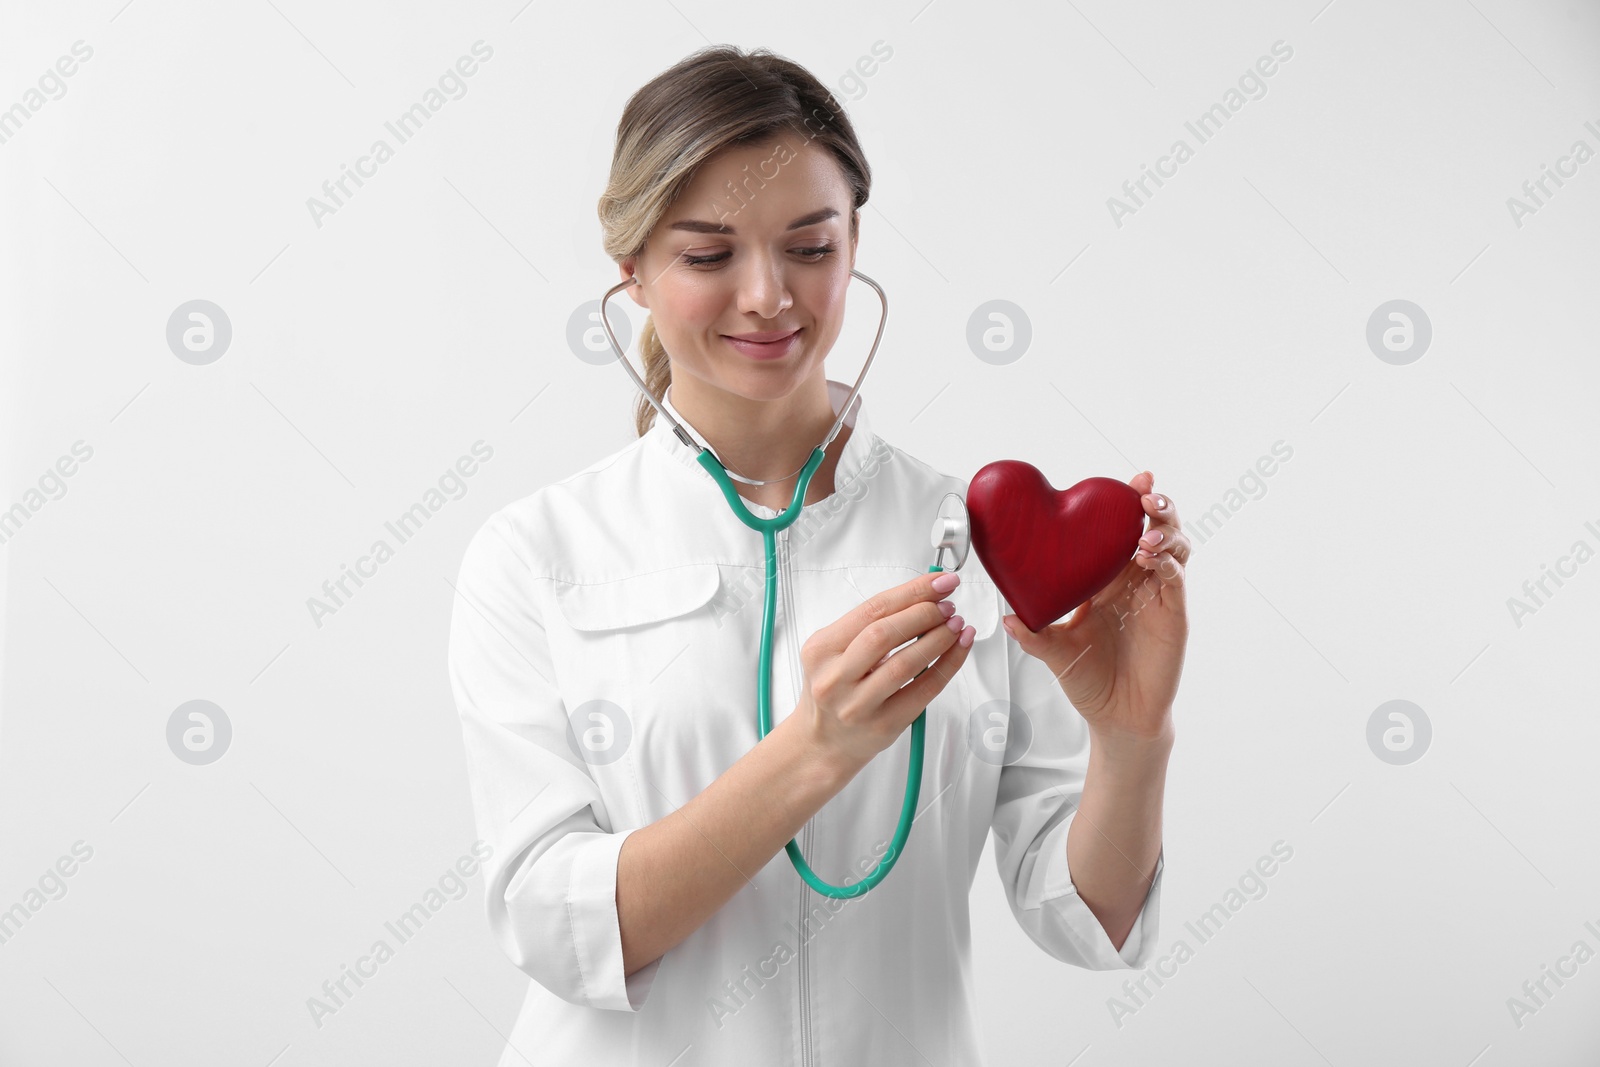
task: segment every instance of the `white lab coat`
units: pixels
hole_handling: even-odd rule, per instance
[[[764,569],[762,535],[735,519],[719,487],[659,417],[647,434],[599,461],[502,508],[472,538],[460,570],[449,645],[449,672],[461,722],[478,834],[493,848],[484,868],[489,927],[512,962],[534,979],[501,1064],[767,1065],[982,1064],[970,962],[969,891],[991,826],[999,875],[1015,918],[1030,938],[1055,959],[1089,969],[1144,967],[1156,948],[1163,857],[1137,922],[1119,954],[1070,881],[1065,843],[1087,769],[1088,729],[1047,668],[1009,639],[997,620],[1010,610],[973,552],[951,601],[977,632],[965,666],[928,708],[919,812],[898,865],[866,896],[842,901],[812,892],[782,849],[690,937],[625,980],[615,899],[618,853],[629,832],[670,816],[758,743],[756,687]],[[877,592],[926,572],[934,557],[929,535],[943,494],[966,487],[875,436],[863,412],[859,396],[830,494],[779,535],[779,599],[773,640],[772,717],[776,726],[799,702],[800,642]],[[798,839],[816,874],[834,884],[858,881],[882,856],[898,822],[909,760],[909,729],[816,814]],[[850,388],[827,383],[836,412]],[[746,501],[759,517],[779,513]]]

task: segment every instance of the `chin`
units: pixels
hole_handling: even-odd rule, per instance
[[[796,358],[766,363],[745,358],[735,353],[707,352],[703,349],[696,354],[700,357],[692,363],[682,360],[674,360],[674,376],[692,376],[704,385],[754,402],[775,401],[791,395],[810,378],[823,374],[822,360],[815,359],[805,350],[790,354]]]
[[[773,401],[780,400],[792,394],[802,379],[791,373],[769,369],[755,368],[742,370],[726,377],[718,386],[751,401]]]
[[[713,362],[712,371],[708,374],[698,370],[692,372],[704,382],[721,390],[752,400],[776,400],[788,395],[819,369],[810,363],[762,364],[754,361],[720,360]]]

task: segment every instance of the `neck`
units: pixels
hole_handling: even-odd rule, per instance
[[[821,374],[807,380],[792,395],[772,401],[753,400],[718,388],[686,374],[672,380],[672,405],[722,460],[731,473],[772,483],[753,487],[734,479],[733,484],[742,497],[781,511],[792,502],[799,471],[838,416],[830,402],[826,380]],[[808,485],[805,505],[825,498],[833,492],[833,472],[852,427],[844,424]]]

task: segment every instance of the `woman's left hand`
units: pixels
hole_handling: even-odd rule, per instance
[[[1139,743],[1171,738],[1171,711],[1182,668],[1188,630],[1186,612],[1186,566],[1191,548],[1171,500],[1153,493],[1154,475],[1146,470],[1129,481],[1140,495],[1149,524],[1136,554],[1113,580],[1064,620],[1033,634],[1014,613],[1006,616],[1003,624],[1024,651],[1047,664],[1095,736]]]

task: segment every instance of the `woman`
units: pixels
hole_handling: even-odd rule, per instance
[[[772,731],[759,737],[755,695],[765,562],[761,535],[739,521],[695,455],[640,397],[634,443],[498,511],[471,541],[461,569],[449,652],[479,831],[493,852],[484,865],[490,927],[510,959],[534,979],[503,1063],[871,1064],[982,1063],[971,979],[967,894],[991,828],[1000,878],[1018,923],[1053,958],[1095,970],[1142,966],[1155,950],[1161,869],[1161,803],[1186,632],[1183,573],[1190,545],[1147,471],[1133,479],[1151,522],[1139,554],[1113,583],[1066,620],[1032,634],[1011,614],[974,555],[958,573],[930,574],[929,527],[944,494],[966,487],[888,444],[870,429],[861,396],[810,483],[801,519],[778,534],[779,590],[772,659]],[[690,56],[640,89],[624,109],[601,213],[607,250],[649,316],[640,341],[650,392],[731,470],[763,484],[736,483],[752,514],[771,518],[790,506],[799,469],[833,424],[850,388],[824,377],[824,361],[840,331],[871,174],[847,117],[809,72],[768,52],[713,47]],[[843,900],[812,891],[783,850],[792,837],[819,878],[847,886],[883,861],[904,800],[911,722],[926,709],[925,762],[915,824],[889,875],[866,894]]]

